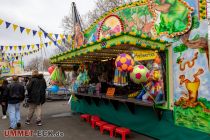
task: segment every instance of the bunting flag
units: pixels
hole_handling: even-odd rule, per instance
[[[39,31],[38,34],[41,39],[43,32],[41,31]]]
[[[16,31],[16,30],[18,26],[19,25],[13,24],[13,30]]]
[[[30,49],[30,45],[27,45],[28,51]]]
[[[33,43],[31,46],[33,50],[35,46],[35,45]]]
[[[36,45],[39,50],[39,44],[36,44]]]
[[[0,20],[0,25],[4,22],[1,18]]]
[[[25,28],[24,27],[20,27],[20,32],[22,33],[23,32]]]
[[[30,34],[31,29],[27,28],[26,27],[26,32],[29,36],[29,32]]]
[[[52,38],[53,33],[52,35],[52,33],[48,33],[48,35]]]
[[[12,23],[6,22],[5,21],[6,27],[6,28],[10,28],[9,27],[11,24]]]
[[[35,36],[37,32],[38,31],[33,30],[33,36]]]
[[[44,37],[46,38],[48,34],[49,33],[44,33]]]
[[[55,34],[56,41],[58,38],[58,34]]]

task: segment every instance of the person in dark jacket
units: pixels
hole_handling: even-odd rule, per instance
[[[36,70],[32,72],[32,78],[30,82],[29,82],[27,86],[28,96],[29,107],[27,119],[25,123],[25,124],[29,125],[35,111],[36,109],[36,115],[37,125],[40,126],[42,125],[41,120],[41,107],[45,102],[45,96],[47,85],[46,87],[46,82],[43,76],[43,74],[39,74],[37,70]]]
[[[3,80],[2,86],[0,88],[0,103],[2,107],[2,112],[3,114],[2,119],[6,119],[7,118],[6,114],[8,105],[7,97],[3,97],[3,94],[7,87],[8,83],[8,81],[7,80]]]
[[[7,86],[7,87],[3,94],[3,98],[6,98],[7,96],[8,104],[8,110],[10,121],[10,129],[20,128],[21,126],[20,119],[21,121],[20,114],[20,103],[24,100],[25,96],[25,91],[24,86],[21,85],[18,81],[18,77],[16,76],[13,77],[13,82]]]

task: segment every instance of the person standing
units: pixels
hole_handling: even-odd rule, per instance
[[[34,70],[32,73],[32,78],[30,82],[28,83],[27,88],[28,94],[28,98],[29,108],[27,118],[25,122],[25,124],[29,125],[35,111],[36,111],[36,123],[39,127],[40,126],[42,125],[41,120],[41,107],[45,102],[45,96],[47,85],[46,87],[46,82],[43,76],[43,74],[39,74],[37,70]]]
[[[25,93],[24,86],[23,86],[18,82],[18,78],[17,76],[13,76],[13,82],[8,85],[6,89],[5,89],[3,94],[3,98],[7,98],[8,102],[8,110],[10,122],[10,129],[20,128],[21,126],[20,119],[21,121],[20,114],[20,103],[24,100],[25,96]]]
[[[0,103],[2,107],[2,112],[3,114],[2,119],[6,119],[7,117],[6,113],[7,111],[8,104],[7,97],[3,96],[3,94],[7,87],[8,83],[8,81],[7,80],[3,80],[2,86],[0,88]]]

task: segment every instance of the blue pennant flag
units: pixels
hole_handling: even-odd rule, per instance
[[[4,46],[1,46],[1,50],[3,50]]]
[[[65,38],[68,39],[68,35],[65,35]]]
[[[22,46],[18,46],[19,50],[21,50]]]
[[[4,56],[4,53],[2,53],[2,56]]]
[[[4,22],[6,23],[6,28],[10,28],[8,27],[12,24],[8,22]]]
[[[38,31],[33,30],[32,33],[33,31],[33,36],[35,36],[37,32]]]
[[[58,38],[58,34],[55,34],[56,41]]]
[[[18,56],[17,55],[16,60],[18,60]]]
[[[14,53],[14,56],[16,56],[16,53]]]
[[[47,48],[48,44],[49,43],[44,43]]]
[[[27,45],[27,48],[30,49],[30,45]]]
[[[66,40],[65,42],[65,38],[62,39],[62,40],[65,45]]]
[[[54,45],[57,45],[57,42],[55,41],[53,41]]]
[[[36,45],[39,49],[39,44],[37,44]]]
[[[25,28],[20,26],[20,32],[22,33],[23,32]]]
[[[48,34],[49,33],[45,33],[44,31],[44,37],[46,38]]]
[[[10,50],[12,50],[13,46],[9,46]]]

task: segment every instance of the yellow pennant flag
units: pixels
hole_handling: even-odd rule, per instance
[[[27,45],[22,45],[22,50],[24,50],[26,46]]]
[[[57,40],[57,42],[60,46],[62,42],[62,40]]]
[[[65,36],[62,34],[60,34],[61,39]]]
[[[43,33],[42,31],[39,31],[38,34],[40,38],[42,37]]]
[[[15,32],[16,30],[18,26],[19,25],[13,24],[13,28]]]
[[[67,39],[69,43],[71,40],[71,35],[68,35],[68,39]]]
[[[54,34],[50,33],[48,34],[52,39],[52,35]]]
[[[32,43],[31,48],[34,49],[35,45],[33,44]]]
[[[43,47],[43,43],[41,43],[40,46],[41,49]]]
[[[26,28],[26,32],[29,36],[29,34],[31,30],[31,29]]]
[[[5,46],[5,50],[7,51],[9,46]]]
[[[0,20],[0,25],[4,22],[1,18]]]
[[[13,47],[15,51],[17,50],[17,46],[15,46]]]
[[[49,43],[50,47],[52,45],[52,41],[50,41]]]

